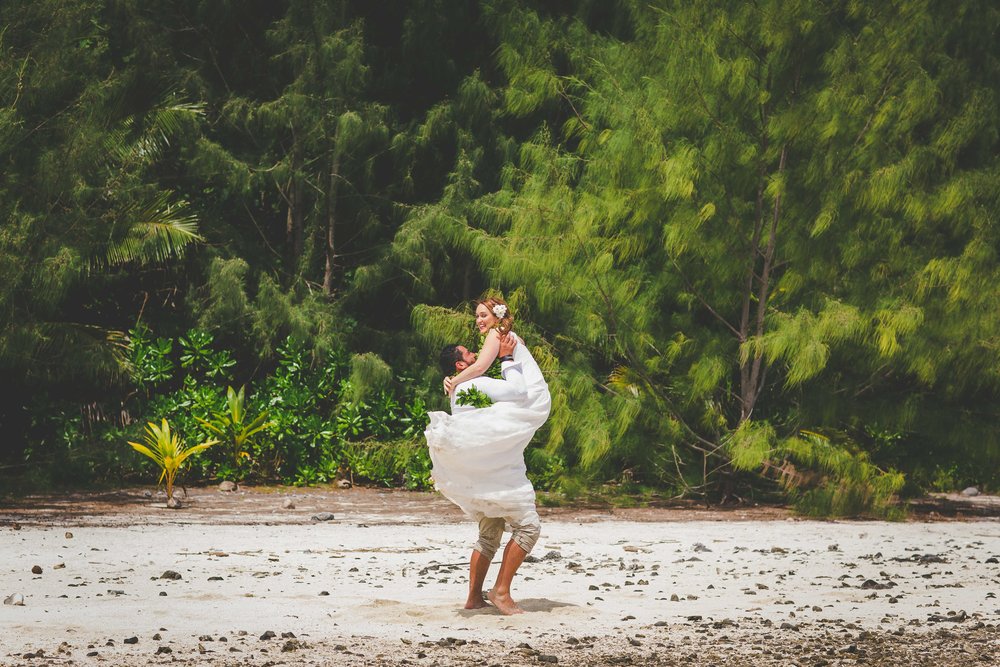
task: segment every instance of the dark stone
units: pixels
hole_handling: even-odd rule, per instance
[[[335,519],[335,514],[328,512],[321,512],[311,517],[311,520],[315,522],[321,522],[330,521]]]
[[[260,637],[259,640],[268,640],[272,639],[276,637],[276,632],[269,630],[263,633]]]
[[[38,575],[42,574],[42,568],[38,565],[36,565],[32,567],[31,572],[34,574]]]
[[[155,655],[166,654],[170,654],[174,651],[169,647],[164,646],[160,646],[155,653]]]
[[[182,580],[182,575],[176,571],[170,570],[166,570],[162,575],[161,573],[160,579],[177,580]]]
[[[949,612],[948,615],[934,614],[930,615],[928,619],[929,622],[946,622],[961,623],[968,619],[969,617],[965,611],[961,611],[957,613],[953,612]]]
[[[133,636],[123,640],[124,645],[125,644],[137,644],[139,640],[137,636]]]

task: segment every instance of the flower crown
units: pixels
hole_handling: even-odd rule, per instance
[[[508,310],[506,305],[502,304],[496,304],[491,309],[493,314],[499,319],[504,318],[507,314]]]

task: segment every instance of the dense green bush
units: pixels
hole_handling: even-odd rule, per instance
[[[190,463],[189,479],[225,479],[307,484],[331,482],[339,476],[352,476],[356,481],[427,488],[429,464],[421,435],[428,419],[425,404],[411,378],[402,376],[371,393],[357,390],[365,375],[355,372],[344,350],[336,350],[316,360],[303,346],[290,337],[279,346],[272,367],[249,386],[233,389],[235,359],[230,351],[216,347],[212,334],[196,328],[176,338],[156,337],[146,326],[130,330],[128,347],[135,389],[123,410],[125,424],[104,420],[89,423],[90,432],[83,434],[83,418],[68,418],[65,412],[53,416],[53,424],[60,427],[64,453],[83,449],[95,463],[86,471],[78,471],[79,481],[96,481],[111,474],[128,480],[145,464],[129,454],[123,444],[130,438],[135,438],[145,420],[165,418],[190,441],[218,438],[221,443]],[[247,430],[251,435],[235,440]]]

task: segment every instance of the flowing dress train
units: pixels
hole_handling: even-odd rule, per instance
[[[454,408],[454,415],[439,411],[429,412],[430,422],[425,432],[432,464],[432,476],[437,490],[457,505],[474,521],[484,517],[503,517],[512,522],[518,522],[535,512],[535,492],[525,473],[524,450],[537,430],[547,419],[552,404],[547,384],[536,361],[519,338],[513,354],[523,376],[526,391],[520,400],[496,402],[487,408],[471,409]]]

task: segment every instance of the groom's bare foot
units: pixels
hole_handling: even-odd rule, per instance
[[[500,595],[491,589],[487,594],[490,601],[502,614],[507,615],[521,614],[524,611],[518,607],[509,594]]]
[[[465,605],[464,609],[477,609],[487,607],[489,606],[481,591],[477,596],[473,596],[468,599]]]

